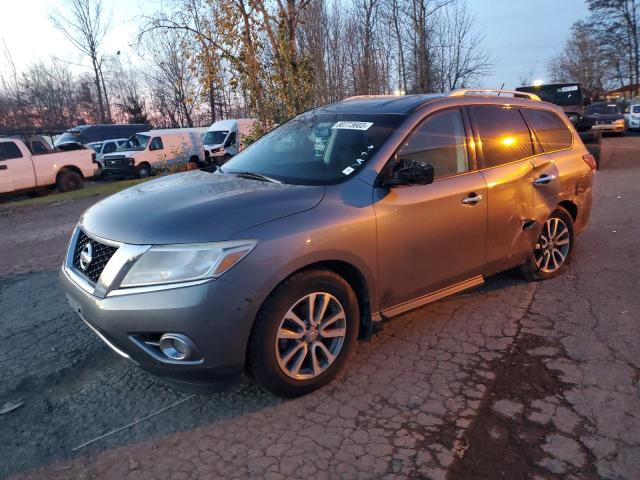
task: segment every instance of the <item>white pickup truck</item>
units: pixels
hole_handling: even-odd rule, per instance
[[[0,138],[0,193],[6,193],[55,186],[59,191],[64,192],[82,188],[85,178],[94,176],[97,171],[97,163],[95,163],[95,152],[89,149],[83,149],[67,151],[51,151],[35,154],[30,151],[22,140],[13,138]]]

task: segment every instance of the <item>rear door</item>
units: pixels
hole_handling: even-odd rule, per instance
[[[479,152],[479,161],[482,175],[487,183],[488,217],[486,263],[484,274],[488,275],[508,269],[520,264],[532,253],[536,238],[536,225],[533,204],[533,166],[531,158],[534,154],[534,147],[530,130],[518,109],[507,106],[493,105],[469,107]]]
[[[18,143],[11,141],[0,142],[0,192],[9,192],[22,189],[31,188],[35,186],[35,176],[32,162],[30,154],[26,148],[18,145]]]
[[[578,178],[582,177],[575,167],[575,153],[572,149],[573,143],[573,135],[565,123],[556,113],[546,110],[525,108],[521,110],[535,137],[544,155],[538,155],[532,158],[533,168],[533,199],[536,216],[540,223],[544,222],[557,206],[563,193],[565,194],[565,198],[573,196],[581,187],[576,184]],[[584,170],[584,162],[580,161],[576,164]]]
[[[459,108],[432,113],[412,132],[387,166],[387,176],[396,166],[414,162],[433,165],[436,179],[429,185],[411,185],[392,188],[376,187],[374,205],[377,225],[379,260],[380,295],[382,309],[389,309],[438,290],[480,275],[485,261],[485,248],[487,212],[485,180],[476,169],[469,150],[463,112]]]

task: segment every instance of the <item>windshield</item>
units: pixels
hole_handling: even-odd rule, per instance
[[[640,105],[633,105],[631,108],[631,112],[635,114],[640,113]]]
[[[286,183],[304,185],[325,185],[339,183],[356,174],[362,167],[379,149],[406,117],[398,115],[364,114],[316,114],[311,112],[299,116],[272,131],[248,147],[224,165],[223,172],[236,173],[249,172],[258,173]]]
[[[117,149],[117,151],[140,151],[145,150],[150,140],[150,136],[140,134],[136,134],[129,139],[126,143]]]
[[[577,105],[582,106],[583,100],[581,91],[579,85],[541,85],[543,86],[529,87],[520,87],[515,90],[536,94],[544,101],[561,106],[573,106]]]
[[[96,143],[89,143],[87,146],[94,150],[95,152],[100,153],[102,145],[101,141]]]
[[[590,115],[595,114],[619,114],[618,109],[616,104],[595,103],[588,106],[586,112],[586,113]]]
[[[228,131],[207,131],[203,136],[203,144],[208,145],[215,145],[222,144],[227,137]]]

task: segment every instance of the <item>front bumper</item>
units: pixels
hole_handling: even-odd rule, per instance
[[[122,290],[101,298],[88,292],[78,284],[72,272],[64,265],[60,275],[62,286],[73,309],[94,331],[106,343],[117,353],[131,360],[154,375],[165,378],[175,383],[197,385],[231,381],[240,376],[243,371],[248,340],[254,318],[261,303],[261,297],[253,291],[219,279],[182,287],[136,293],[121,294]],[[141,340],[141,336],[156,335],[164,333],[178,333],[188,336],[195,344],[201,356],[198,361],[175,361],[153,352]]]
[[[598,124],[591,126],[592,130],[596,131],[600,131],[604,133],[622,133],[626,131],[626,126],[623,124]]]

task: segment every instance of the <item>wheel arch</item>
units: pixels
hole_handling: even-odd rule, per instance
[[[69,172],[67,171],[73,172],[79,174],[81,178],[85,178],[81,171],[77,166],[71,165],[68,165],[61,167],[58,171],[56,175],[56,183],[60,177],[64,172]]]
[[[573,221],[575,222],[578,216],[578,206],[573,202],[569,200],[564,200],[559,202],[558,206],[563,207],[569,213],[572,218]]]

